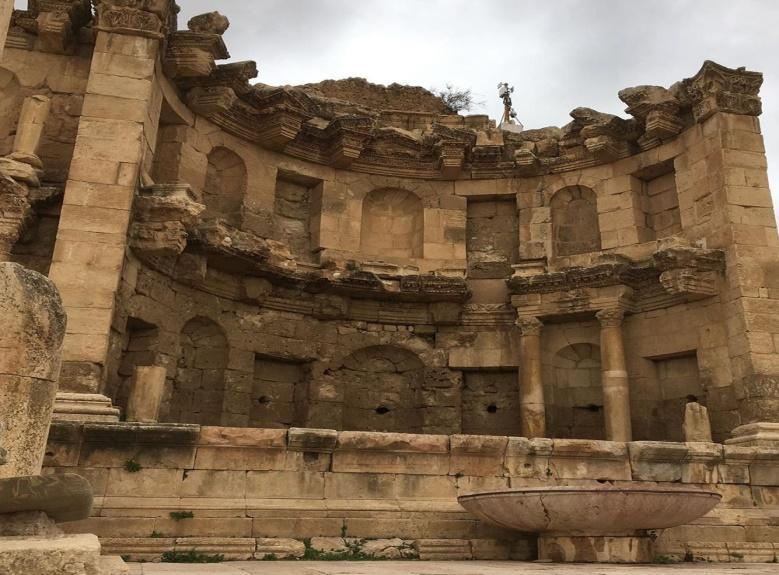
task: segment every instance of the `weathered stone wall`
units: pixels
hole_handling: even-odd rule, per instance
[[[727,561],[771,561],[778,550],[777,510],[779,457],[775,450],[702,443],[609,442],[561,439],[557,440],[497,436],[439,435],[409,435],[296,429],[260,430],[203,427],[88,423],[55,425],[50,436],[46,473],[76,471],[88,478],[95,488],[95,510],[91,519],[66,525],[67,530],[98,533],[106,551],[151,561],[173,548],[225,553],[228,558],[262,558],[272,548],[295,548],[289,539],[320,538],[398,539],[414,544],[423,558],[535,559],[534,537],[488,527],[458,506],[455,496],[475,490],[544,485],[582,485],[636,481],[683,483],[713,489],[724,495],[719,507],[693,524],[665,531],[659,539],[658,554],[683,559],[688,552],[697,559]],[[192,517],[175,520],[170,512],[191,512]]]

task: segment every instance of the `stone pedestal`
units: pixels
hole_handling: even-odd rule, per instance
[[[625,357],[622,327],[624,312],[620,309],[606,309],[595,314],[601,325],[601,350],[602,376],[606,437],[609,441],[628,442],[632,440],[631,420],[628,377]]]
[[[14,263],[4,262],[0,264],[0,317],[2,321],[0,332],[0,421],[6,429],[0,436],[0,448],[7,451],[7,463],[0,468],[0,478],[40,474],[42,465],[60,370],[60,356],[66,320],[59,295],[52,282],[45,277]]]
[[[648,536],[573,536],[541,535],[538,539],[538,555],[540,561],[587,563],[651,563],[654,557],[654,540]]]
[[[519,318],[516,323],[520,333],[520,352],[519,385],[521,424],[521,431],[523,436],[529,438],[544,437],[546,433],[544,392],[542,378],[541,353],[541,330],[543,325],[537,318]]]
[[[154,423],[159,422],[159,414],[165,387],[167,371],[164,367],[156,366],[136,366],[133,375],[131,392],[127,408],[126,421]]]
[[[87,394],[62,392],[57,394],[53,414],[53,420],[58,421],[105,422],[119,422],[120,410],[112,405],[111,399],[100,394]]]
[[[779,423],[767,422],[760,422],[741,426],[732,431],[732,438],[724,442],[729,445],[735,445],[741,447],[758,447],[779,448]]]

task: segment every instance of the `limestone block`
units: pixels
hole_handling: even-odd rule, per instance
[[[340,472],[416,473],[423,474],[447,474],[449,467],[449,437],[441,435],[424,435],[366,432],[340,432],[338,438],[338,444],[333,456],[332,470]]]
[[[549,469],[553,477],[564,479],[588,479],[629,480],[631,472],[625,443],[604,441],[555,439],[549,461]]]
[[[451,458],[449,474],[454,475],[464,475],[483,476],[487,475],[502,476],[505,472],[504,463],[506,451],[509,439],[505,437],[466,435],[453,435],[450,439]]]
[[[7,479],[0,479],[0,513],[17,513],[27,511],[42,511],[56,521],[75,521],[88,517],[92,509],[92,488],[87,480],[78,475],[70,474],[24,477],[14,477]]]
[[[12,263],[0,263],[0,315],[3,319],[3,328],[0,332],[0,420],[6,428],[0,439],[0,446],[7,451],[7,463],[0,468],[0,477],[38,474],[41,469],[60,367],[60,356],[66,320],[60,297],[53,283],[42,275]]]
[[[359,544],[360,539],[336,537],[315,537],[310,539],[311,548],[322,553],[345,553],[349,551],[351,546]]]
[[[305,552],[305,544],[301,541],[295,539],[281,538],[258,538],[256,546],[255,559],[263,559],[269,556],[273,556],[279,559],[290,558],[299,558],[303,556]]]
[[[505,465],[507,473],[512,477],[546,479],[551,473],[549,466],[549,456],[552,452],[553,440],[545,438],[536,438],[532,439],[517,437],[510,437],[507,445]]]
[[[687,445],[679,443],[661,442],[647,442],[632,442],[628,444],[630,453],[630,464],[632,468],[632,479],[640,481],[680,481],[682,477],[682,462],[687,457],[688,449]]]
[[[287,438],[289,450],[296,451],[309,452],[332,453],[336,446],[338,434],[337,430],[319,429],[305,429],[293,427],[289,429]]]
[[[167,372],[166,367],[156,366],[135,366],[133,372],[131,393],[128,402],[126,419],[130,421],[147,422],[158,422],[160,409],[164,391]]]
[[[24,537],[43,536],[50,537],[62,535],[62,530],[57,527],[54,521],[41,511],[26,511],[15,513],[6,513],[0,514],[0,537]]]
[[[256,542],[254,538],[236,537],[181,537],[175,539],[175,550],[181,552],[186,552],[192,550],[197,552],[211,555],[218,554],[223,555],[226,560],[238,561],[251,559],[254,554],[256,546]]]
[[[99,573],[100,553],[100,544],[96,535],[73,535],[54,538],[43,537],[27,538],[0,538],[0,573],[17,574],[54,575],[95,575]]]
[[[361,544],[360,549],[364,554],[373,557],[385,559],[409,559],[417,557],[417,553],[411,542],[405,541],[399,538],[391,539],[379,539],[366,541]]]
[[[414,545],[420,560],[440,561],[447,561],[468,560],[473,559],[470,542],[469,540],[459,539],[422,539],[415,541]]]
[[[109,537],[103,536],[101,539],[103,553],[113,554],[127,557],[132,561],[159,561],[161,554],[168,551],[174,551],[176,538],[164,537],[156,537],[152,538],[148,537],[139,538],[127,537]]]

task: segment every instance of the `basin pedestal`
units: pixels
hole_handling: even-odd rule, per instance
[[[538,552],[540,560],[558,562],[651,563],[654,557],[654,532],[660,530],[690,523],[712,510],[722,498],[719,493],[683,486],[660,485],[633,482],[620,485],[528,487],[466,494],[458,498],[461,505],[481,520],[501,528],[528,533],[538,533]]]
[[[655,556],[654,547],[654,538],[647,535],[619,536],[577,536],[546,534],[540,534],[538,540],[538,557],[540,561],[587,563],[651,563]]]

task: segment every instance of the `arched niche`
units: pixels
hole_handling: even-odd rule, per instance
[[[420,198],[414,194],[405,190],[392,188],[372,190],[363,200],[362,210],[360,250],[363,256],[372,259],[403,259],[423,257],[424,229],[423,207]]]
[[[583,186],[570,186],[557,191],[550,201],[552,224],[553,256],[566,256],[601,251],[601,236],[598,218],[597,199],[593,190]]]
[[[345,359],[340,367],[333,375],[343,392],[343,430],[351,430],[417,433],[421,432],[423,421],[419,395],[424,382],[424,365],[418,356],[412,352],[396,346],[383,345],[367,347],[354,352]]]
[[[603,406],[603,393],[601,379],[601,360],[600,347],[592,343],[574,343],[558,350],[551,358],[550,377],[545,387],[545,399],[547,407],[547,424],[549,436],[554,438],[605,439],[605,424]]]
[[[241,210],[247,186],[247,172],[245,164],[241,157],[234,152],[224,147],[217,147],[212,150],[208,157],[208,164],[205,184],[203,192],[203,200],[206,207],[205,217],[221,217],[234,225],[239,225],[241,218]]]
[[[194,423],[204,425],[220,425],[223,411],[225,388],[225,371],[228,363],[229,347],[225,334],[221,327],[212,320],[202,317],[195,317],[184,325],[180,334],[180,352],[171,391],[167,420],[179,423]]]

